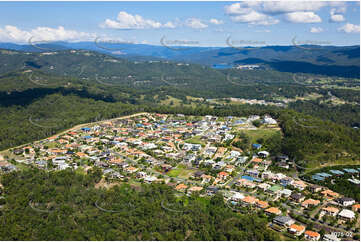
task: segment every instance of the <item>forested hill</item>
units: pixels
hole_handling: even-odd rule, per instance
[[[71,50],[37,53],[0,50],[0,74],[1,82],[0,91],[4,92],[31,88],[42,89],[52,87],[72,88],[78,89],[84,88],[91,89],[98,94],[112,95],[115,99],[135,103],[141,100],[150,101],[156,96],[160,99],[164,99],[168,95],[185,100],[186,96],[209,98],[237,97],[241,98],[271,100],[277,97],[293,98],[297,96],[303,96],[313,93],[319,93],[323,95],[336,91],[317,87],[312,79],[322,79],[326,77],[318,76],[304,75],[303,79],[296,80],[293,74],[267,70],[218,70],[195,64],[188,64],[180,62],[158,61],[131,61],[120,59],[100,53],[81,50],[77,51]],[[353,80],[344,80],[352,87],[359,84]],[[355,90],[345,90],[350,93],[342,96],[358,95]]]
[[[359,78],[360,58],[360,46],[328,46],[306,45],[298,45],[297,41],[287,46],[274,46],[254,47],[236,46],[229,44],[230,47],[223,48],[199,47],[175,48],[171,46],[159,46],[139,44],[125,44],[103,43],[87,42],[71,43],[61,42],[47,43],[32,45],[20,45],[9,43],[4,43],[0,44],[0,48],[32,52],[43,52],[69,50],[71,49],[80,50],[80,49],[100,52],[127,59],[142,60],[152,58],[155,60],[163,59],[164,60],[183,61],[210,66],[218,64],[225,64],[233,66],[241,64],[259,64],[266,68],[285,72],[321,74],[355,78]]]
[[[236,240],[240,241],[251,240],[280,240],[279,234],[270,229],[265,229],[267,224],[266,215],[260,213],[240,214],[235,213],[224,203],[223,195],[217,195],[211,198],[204,198],[194,195],[190,197],[176,198],[170,187],[166,185],[143,185],[140,190],[136,190],[128,185],[116,186],[108,190],[94,187],[100,181],[102,173],[100,169],[91,169],[85,174],[68,170],[47,174],[43,171],[34,169],[4,175],[1,180],[6,196],[7,209],[0,210],[0,238],[4,240],[107,240],[158,240],[162,241],[177,240]],[[184,206],[176,206],[184,212],[174,212],[170,209],[164,209],[165,205],[170,206],[183,202]],[[104,203],[103,207],[117,212],[105,212],[95,205]]]
[[[261,70],[248,71],[228,70],[217,70],[199,65],[164,61],[152,61],[136,62],[119,59],[95,52],[83,51],[64,51],[40,53],[27,53],[5,50],[1,50],[0,55],[0,72],[1,84],[0,91],[6,91],[23,90],[27,88],[35,88],[40,89],[52,87],[83,88],[95,89],[99,88],[123,100],[127,98],[131,103],[141,99],[150,100],[156,95],[160,98],[169,95],[183,99],[188,96],[211,98],[228,97],[240,97],[244,98],[269,99],[276,95],[290,97],[301,96],[308,92],[314,92],[314,88],[307,88],[293,80],[292,74]]]

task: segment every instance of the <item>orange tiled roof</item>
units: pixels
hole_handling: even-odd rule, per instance
[[[269,206],[268,202],[259,200],[258,199],[257,203],[259,206],[259,207],[263,208],[267,208]]]
[[[253,204],[256,202],[256,198],[251,196],[247,196],[243,198],[242,201],[246,203]]]
[[[351,207],[355,208],[360,209],[360,204],[355,204]]]
[[[199,191],[200,191],[204,188],[202,187],[194,186],[190,188],[189,189],[189,190],[194,192]]]
[[[281,212],[278,208],[274,207],[271,207],[265,210],[265,211],[269,213],[276,214],[280,214]]]
[[[293,184],[300,185],[298,186],[306,187],[307,186],[306,183],[302,182],[304,181],[298,180],[296,182],[295,180]]]
[[[76,154],[77,156],[82,157],[86,156],[86,154],[82,152],[77,152]]]
[[[209,175],[203,174],[201,177],[204,179],[210,179],[213,177]]]
[[[230,175],[226,172],[222,172],[224,171],[220,172],[219,171],[218,176],[226,176]]]
[[[295,230],[299,232],[301,232],[305,230],[305,226],[294,224],[293,223],[290,227],[290,228]]]
[[[177,185],[175,189],[178,190],[188,189],[187,188],[188,186],[184,184],[181,184]]]
[[[262,159],[258,158],[253,158],[252,161],[253,162],[259,163],[262,162]]]
[[[323,194],[325,196],[338,197],[339,195],[339,194],[330,190],[324,190],[326,191],[322,191],[321,194]]]
[[[324,207],[326,208],[323,208],[321,209],[329,212],[336,213],[340,210],[338,208],[334,207]]]
[[[318,233],[313,231],[307,230],[306,232],[305,230],[305,234],[309,236],[310,237],[318,237],[321,235]]]
[[[321,202],[319,200],[309,199],[305,200],[303,203],[302,201],[302,205],[317,205]]]

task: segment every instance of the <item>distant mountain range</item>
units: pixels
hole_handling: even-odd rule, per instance
[[[0,43],[0,48],[29,52],[45,52],[74,49],[79,50],[79,49],[95,51],[131,60],[154,60],[165,59],[175,61],[194,63],[210,66],[220,65],[231,66],[235,66],[247,64],[257,64],[266,69],[272,69],[284,72],[304,73],[308,73],[355,78],[359,78],[360,68],[360,46],[323,46],[309,45],[273,46],[241,48],[225,47],[172,47],[141,44],[124,44],[97,42],[79,42],[75,43],[63,42],[51,42],[53,43],[32,44],[21,45],[12,43]]]

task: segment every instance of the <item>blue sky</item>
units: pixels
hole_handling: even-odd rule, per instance
[[[92,41],[96,38],[106,41],[155,44],[159,45],[163,37],[163,44],[170,45],[174,44],[181,45],[206,46],[283,45],[290,45],[294,43],[344,45],[354,45],[360,43],[360,2],[293,1],[239,1],[237,2],[0,2],[0,42],[7,42],[26,43],[31,36],[34,41]]]

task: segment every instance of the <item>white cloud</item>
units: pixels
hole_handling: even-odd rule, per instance
[[[266,14],[270,14],[272,15],[288,13],[292,12],[311,11],[317,11],[323,7],[327,6],[327,2],[315,1],[316,2],[304,1],[269,1],[265,2],[259,1],[244,1],[240,3],[234,3],[230,5],[225,6],[226,15],[227,14],[231,15],[246,14],[253,10]]]
[[[346,6],[340,6],[342,7],[332,8],[330,11],[330,13],[331,15],[336,14],[342,14],[346,13]]]
[[[328,6],[333,8],[333,14],[332,21],[344,21],[344,17],[343,15],[346,11],[346,2],[314,1],[241,1],[243,2],[233,3],[224,7],[226,14],[230,16],[233,21],[242,22],[247,23],[246,19],[257,17],[263,16],[261,21],[250,21],[254,24],[266,24],[264,25],[274,24],[280,22],[273,17],[279,15],[284,15],[285,19],[290,22],[299,23],[313,23],[322,21],[320,17],[315,13],[323,8]],[[267,20],[264,19],[268,16]]]
[[[194,18],[188,18],[185,23],[185,25],[191,28],[197,29],[201,29],[209,27],[208,26],[208,25],[203,23],[200,19]]]
[[[97,36],[94,34],[84,32],[80,32],[73,30],[67,30],[62,26],[57,27],[59,28],[38,27],[29,31],[21,30],[15,26],[7,25],[3,28],[0,28],[0,41],[5,42],[16,42],[23,43],[28,42],[31,37],[33,42],[40,41],[73,41],[88,40],[92,40]]]
[[[315,2],[305,1],[271,1],[267,2],[262,3],[262,12],[272,14],[281,14],[294,12],[298,12],[317,11],[323,7],[327,5],[327,4],[328,3],[319,1]]]
[[[252,1],[254,2],[252,2],[245,1],[241,3],[234,3],[230,5],[226,5],[225,8],[225,10],[226,14],[231,15],[240,15],[247,14],[252,11],[252,8],[255,8],[259,6],[260,4],[260,2]]]
[[[346,12],[346,7],[342,7],[338,8],[332,8],[330,11],[330,20],[328,21],[333,22],[344,22],[345,20],[344,16],[342,14]]]
[[[164,23],[164,27],[169,28],[176,28],[176,27],[175,23],[169,21],[169,23],[168,21],[165,25]]]
[[[217,25],[223,24],[223,21],[221,20],[217,20],[219,19],[212,18],[211,20],[210,18],[210,23]]]
[[[244,2],[240,3],[235,3],[224,7],[227,14],[231,16],[231,20],[234,22],[242,23],[246,23],[258,25],[269,25],[276,24],[280,21],[272,17],[255,10],[252,8],[256,8],[259,6],[260,2]]]
[[[338,31],[348,33],[359,33],[360,31],[360,27],[359,25],[355,25],[350,23],[346,23],[346,24],[339,28],[338,27]]]
[[[320,27],[311,27],[310,32],[313,33],[318,33],[323,32],[323,29]]]
[[[313,12],[294,12],[290,13],[284,14],[287,21],[294,23],[317,23],[322,22],[322,20],[318,15]]]
[[[124,11],[120,11],[117,16],[116,20],[106,19],[100,26],[104,28],[121,29],[140,29],[161,28],[175,28],[175,26],[172,22],[168,22],[165,24],[163,24],[157,21],[150,19],[146,19],[139,15],[133,15],[128,13]]]
[[[344,16],[340,14],[334,14],[330,16],[330,22],[344,22],[345,20]]]

